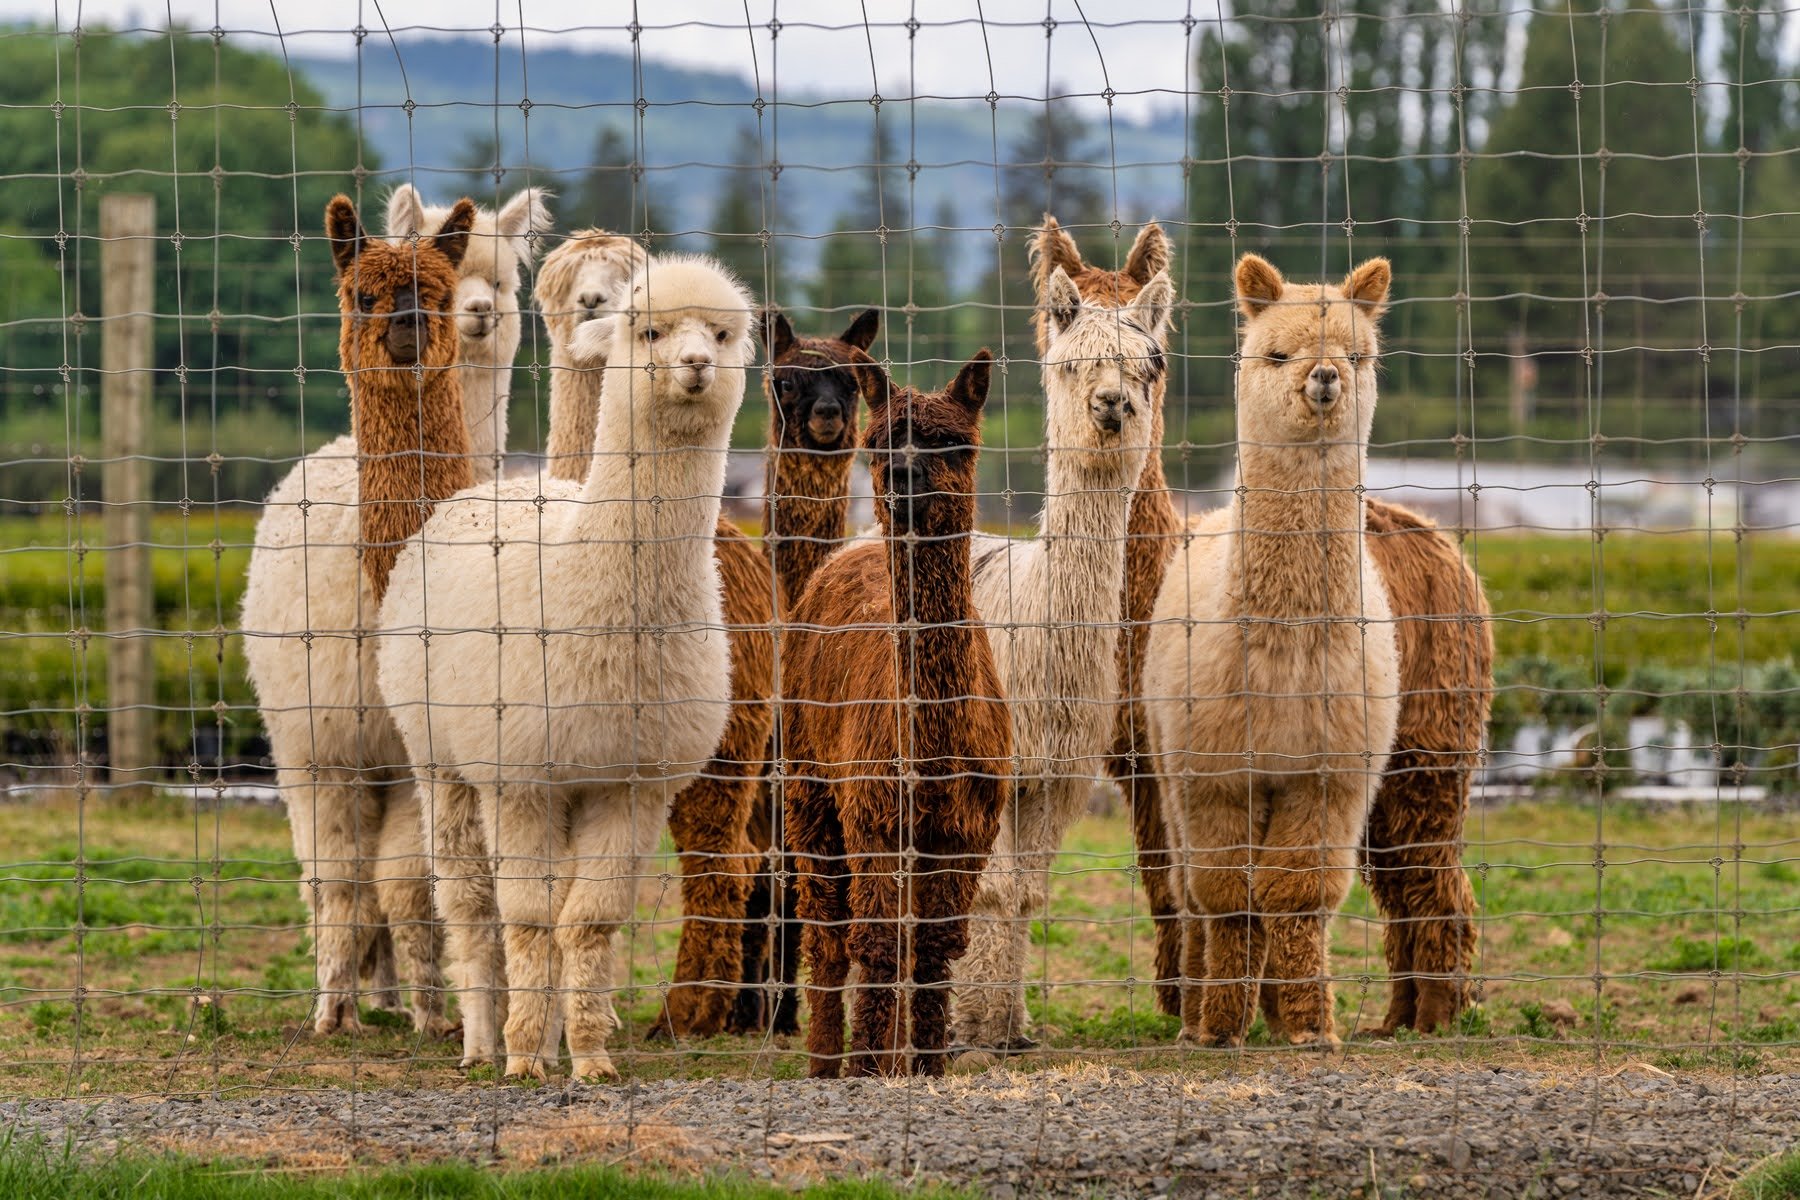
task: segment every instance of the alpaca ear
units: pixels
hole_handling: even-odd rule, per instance
[[[592,366],[601,364],[607,361],[611,352],[621,317],[615,314],[582,322],[577,328],[567,348],[574,363],[579,366]]]
[[[1060,225],[1053,215],[1045,212],[1043,223],[1029,249],[1029,255],[1032,282],[1041,293],[1048,282],[1050,274],[1059,267],[1072,276],[1082,271],[1085,267],[1078,247],[1074,240]]]
[[[1169,327],[1174,299],[1174,287],[1166,271],[1158,271],[1143,288],[1127,308],[1127,312],[1159,343],[1164,341]]]
[[[869,308],[859,314],[838,340],[866,352],[872,345],[879,331],[880,325],[880,313],[879,309]]]
[[[394,189],[387,202],[385,224],[387,237],[393,239],[405,239],[422,232],[425,224],[424,202],[421,195],[411,183],[403,183]]]
[[[346,195],[338,194],[327,205],[325,226],[327,238],[331,241],[334,261],[339,274],[346,272],[361,253],[368,237],[361,225],[353,203]]]
[[[553,226],[553,216],[546,202],[554,197],[554,193],[541,187],[531,187],[518,192],[501,208],[496,218],[496,228],[500,236],[516,240],[519,256],[528,262],[535,257],[543,235],[549,233]],[[527,233],[539,235],[535,237],[527,237]]]
[[[1273,265],[1254,253],[1245,253],[1236,267],[1235,277],[1239,307],[1246,317],[1255,318],[1279,299],[1285,287],[1283,276]]]
[[[946,390],[949,397],[961,405],[972,414],[977,414],[982,410],[988,395],[993,357],[990,350],[984,346],[962,369]]]
[[[475,205],[469,198],[463,197],[458,200],[433,237],[436,248],[448,258],[453,269],[459,267],[468,249],[470,231],[475,217]]]
[[[1153,220],[1141,228],[1134,241],[1123,268],[1124,274],[1142,284],[1147,284],[1157,273],[1167,271],[1171,266],[1172,254],[1168,239],[1158,222]]]
[[[1061,265],[1054,268],[1043,290],[1040,306],[1047,314],[1057,334],[1065,333],[1078,317],[1081,304],[1080,291]]]
[[[756,323],[760,331],[769,363],[775,363],[793,347],[796,337],[793,329],[786,316],[771,307],[763,309],[756,317]]]
[[[1345,297],[1360,307],[1370,319],[1379,319],[1385,311],[1391,282],[1391,265],[1385,257],[1377,257],[1365,261],[1347,275],[1341,288]]]

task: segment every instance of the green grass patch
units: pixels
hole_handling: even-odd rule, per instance
[[[0,1150],[0,1194],[15,1200],[44,1200],[77,1195],[93,1200],[588,1200],[592,1197],[630,1197],[636,1200],[778,1200],[798,1196],[810,1200],[886,1200],[902,1196],[931,1200],[974,1199],[978,1192],[927,1187],[901,1189],[884,1181],[850,1179],[818,1184],[795,1190],[730,1176],[689,1180],[648,1173],[632,1174],[608,1167],[577,1164],[548,1169],[484,1169],[456,1163],[371,1170],[287,1173],[256,1163],[213,1162],[181,1157],[136,1157],[86,1161],[41,1147],[13,1143]]]
[[[1757,1165],[1734,1183],[1729,1194],[1731,1200],[1800,1200],[1800,1151],[1789,1151]]]
[[[1682,972],[1738,971],[1766,965],[1769,961],[1750,938],[1742,937],[1723,937],[1714,942],[1677,936],[1670,944],[1668,953],[1652,958],[1646,965],[1650,970]]]

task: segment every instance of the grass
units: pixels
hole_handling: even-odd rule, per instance
[[[1800,1152],[1790,1151],[1758,1164],[1736,1180],[1729,1193],[1730,1200],[1800,1200]]]
[[[379,1169],[338,1168],[296,1174],[253,1161],[215,1162],[173,1155],[157,1157],[141,1155],[86,1161],[38,1147],[12,1144],[0,1151],[0,1194],[15,1200],[45,1200],[77,1195],[93,1200],[534,1200],[585,1200],[589,1197],[630,1197],[636,1200],[775,1200],[797,1196],[807,1200],[882,1200],[902,1196],[938,1200],[975,1196],[976,1192],[925,1187],[901,1189],[879,1180],[836,1180],[793,1190],[732,1176],[691,1179],[655,1173],[627,1173],[613,1167],[580,1164],[498,1171],[462,1164],[440,1164]]]
[[[161,1093],[235,1086],[315,1087],[327,1084],[455,1085],[455,1046],[419,1039],[406,1023],[371,1015],[365,1032],[317,1040],[304,1033],[312,977],[307,925],[283,814],[261,806],[202,810],[165,798],[130,805],[66,798],[0,808],[0,1088],[19,1094]],[[1647,1059],[1666,1068],[1758,1069],[1795,1061],[1800,1027],[1790,1015],[1800,994],[1800,913],[1785,866],[1800,857],[1790,819],[1779,814],[1727,808],[1656,811],[1608,802],[1602,817],[1573,802],[1521,805],[1471,814],[1467,860],[1480,901],[1479,1003],[1452,1037],[1352,1045],[1351,1054],[1577,1062]],[[1173,1047],[1178,1023],[1156,1011],[1150,987],[1153,935],[1133,873],[1129,826],[1121,816],[1091,816],[1077,823],[1058,861],[1051,903],[1035,929],[1028,999],[1049,1051],[1023,1064],[1092,1059],[1137,1066],[1228,1067],[1232,1055],[1202,1056]],[[621,998],[620,1066],[633,1078],[796,1078],[805,1068],[798,1045],[721,1037],[674,1047],[644,1041],[673,963],[680,905],[673,862],[665,857],[639,887],[639,920],[625,949],[631,987]],[[1360,884],[1330,930],[1341,1030],[1375,1025],[1386,1006],[1381,927]],[[1250,1053],[1272,1052],[1258,1024]]]

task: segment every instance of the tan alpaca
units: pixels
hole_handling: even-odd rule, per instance
[[[1147,708],[1164,791],[1165,818],[1187,905],[1183,920],[1205,922],[1205,983],[1183,991],[1183,1038],[1218,1045],[1241,1045],[1262,978],[1272,979],[1271,1033],[1293,1043],[1335,1044],[1325,925],[1347,893],[1367,815],[1393,742],[1399,708],[1397,651],[1387,592],[1364,543],[1361,485],[1376,397],[1377,327],[1391,284],[1387,260],[1369,259],[1340,285],[1288,285],[1270,263],[1248,254],[1239,262],[1235,281],[1244,323],[1237,388],[1238,496],[1192,526],[1175,554],[1157,604],[1146,671]]]
[[[566,1027],[573,1073],[586,1078],[615,1076],[605,1042],[618,1021],[612,1005],[618,932],[630,916],[635,887],[664,828],[670,798],[712,757],[725,725],[731,693],[718,570],[712,551],[730,431],[754,355],[749,296],[712,260],[678,256],[650,261],[635,277],[618,316],[586,324],[577,336],[575,360],[608,362],[590,470],[583,483],[521,479],[464,491],[443,504],[398,559],[381,613],[380,684],[432,805],[472,805],[495,857],[495,899],[504,936],[506,984],[513,990],[503,1032],[508,1076],[542,1076],[557,1057],[557,1016]]]
[[[615,308],[623,299],[626,285],[647,260],[644,250],[634,240],[596,228],[575,230],[545,258],[534,285],[534,300],[543,317],[550,342],[550,423],[546,444],[547,472],[552,478],[580,482],[585,478],[593,451],[605,362],[577,367],[569,348],[580,324]]]

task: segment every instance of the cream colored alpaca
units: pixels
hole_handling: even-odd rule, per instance
[[[569,350],[579,325],[621,302],[625,286],[643,266],[647,255],[634,240],[595,228],[577,230],[547,256],[537,276],[533,295],[548,331],[550,354],[550,425],[546,448],[548,474],[553,478],[580,482],[586,475],[593,450],[604,372],[604,362],[576,365]]]
[[[427,865],[422,857],[419,806],[400,740],[377,691],[374,645],[357,634],[374,626],[377,612],[358,560],[357,443],[344,434],[303,459],[271,491],[255,531],[242,612],[246,654],[303,873],[302,894],[314,916],[319,1000],[312,1026],[320,1034],[360,1027],[356,1009],[357,971],[373,937],[392,936],[393,954],[377,954],[376,993],[394,986],[389,970],[412,988],[411,1010],[416,1028],[436,1034],[448,1025],[443,1017]],[[509,356],[518,346],[516,251],[507,233],[525,208],[543,230],[550,219],[538,194],[520,192],[499,214],[477,207],[468,250],[458,268],[460,298],[473,277],[511,279],[490,307],[514,312]],[[405,185],[389,201],[389,224],[401,208],[412,213],[407,231],[439,229],[451,209],[415,207],[417,193]],[[498,335],[474,337],[458,319],[458,363],[497,362]],[[490,405],[473,403],[464,392],[473,443],[481,445]],[[481,378],[485,389],[496,371],[471,365]]]
[[[754,356],[748,296],[712,259],[675,257],[653,260],[633,278],[622,316],[589,323],[577,337],[577,361],[609,360],[590,472],[585,482],[513,480],[464,492],[442,505],[396,563],[381,615],[380,683],[439,820],[469,820],[444,808],[470,796],[496,858],[496,896],[512,998],[504,1029],[507,1075],[543,1076],[557,1053],[551,989],[557,994],[576,1076],[615,1076],[604,1043],[617,1022],[611,1001],[617,933],[630,916],[636,881],[656,847],[672,794],[712,756],[727,717],[730,666],[713,545],[730,431]]]
[[[519,191],[496,213],[478,207],[467,255],[459,270],[455,315],[459,338],[459,365],[475,475],[480,483],[501,475],[508,438],[508,409],[513,370],[523,334],[519,298],[522,270],[534,261],[543,237],[550,232],[552,217],[545,203],[553,194],[537,186]],[[401,184],[390,196],[386,212],[387,236],[397,241],[439,226],[450,209],[427,205],[412,184]]]
[[[1364,262],[1338,286],[1288,284],[1265,260],[1246,254],[1235,273],[1244,318],[1237,389],[1238,491],[1234,501],[1191,525],[1171,565],[1157,604],[1146,668],[1146,696],[1172,848],[1185,889],[1184,921],[1204,920],[1206,963],[1185,965],[1182,1038],[1218,1045],[1241,1045],[1263,979],[1271,1033],[1292,1043],[1336,1044],[1326,945],[1326,924],[1347,893],[1367,815],[1393,742],[1399,707],[1397,653],[1387,592],[1364,543],[1363,476],[1376,399],[1377,325],[1388,295],[1391,269],[1384,258]]]
[[[1170,317],[1174,288],[1161,272],[1124,309],[1087,307],[1069,276],[1058,267],[1047,280],[1040,301],[1053,335],[1042,366],[1047,422],[1047,491],[1038,537],[1026,541],[978,535],[972,547],[975,597],[1005,687],[1019,767],[1014,801],[1008,806],[976,899],[968,950],[955,964],[954,1036],[957,1044],[1006,1048],[1029,1046],[1023,982],[1030,919],[1044,911],[1051,862],[1070,825],[1082,811],[1111,744],[1118,683],[1115,649],[1119,635],[1131,490],[1149,452],[1156,392],[1165,362],[1160,343]]]

